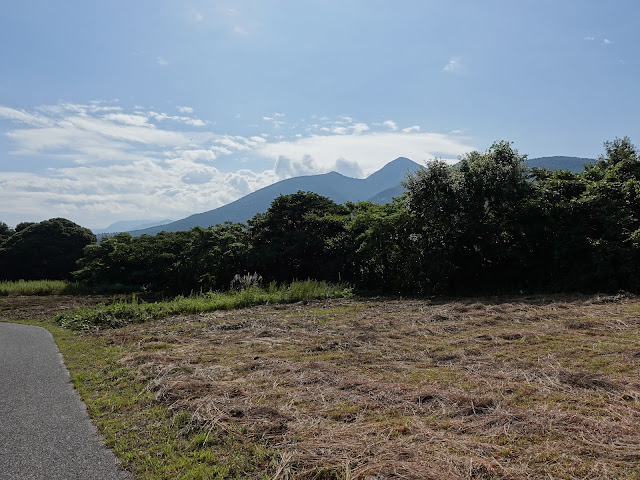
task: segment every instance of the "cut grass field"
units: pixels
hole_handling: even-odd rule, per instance
[[[128,469],[140,478],[372,479],[376,478],[451,479],[491,478],[640,479],[640,298],[627,296],[607,297],[530,297],[437,302],[414,300],[375,300],[339,299],[170,316],[119,328],[87,332],[72,332],[43,322],[53,331],[75,382],[100,430]],[[7,308],[1,316],[13,318]]]

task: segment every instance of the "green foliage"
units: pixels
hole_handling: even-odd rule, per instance
[[[19,232],[31,226],[32,225],[34,225],[38,222],[21,222],[17,224],[15,228],[15,232]]]
[[[69,279],[71,271],[75,268],[75,263],[82,255],[84,247],[96,241],[95,235],[91,231],[63,218],[56,218],[33,224],[18,231],[5,240],[0,247],[0,278],[7,280]]]
[[[133,323],[140,323],[153,319],[176,315],[196,314],[220,310],[228,310],[269,303],[283,303],[350,296],[351,290],[344,285],[336,285],[310,280],[300,282],[294,282],[289,285],[278,285],[273,281],[266,289],[253,286],[239,291],[231,290],[227,293],[211,292],[187,297],[179,296],[169,301],[144,303],[135,295],[129,300],[119,300],[109,304],[102,304],[95,307],[82,308],[60,314],[55,319],[58,324],[66,328],[77,330],[86,330],[98,328],[118,328]]]
[[[137,238],[125,233],[102,239],[102,243],[86,247],[84,253],[78,264],[79,269],[74,274],[74,278],[89,285],[96,285],[116,283],[143,286],[151,290],[187,294],[193,291],[201,291],[226,288],[235,274],[246,269],[247,244],[245,227],[240,224],[227,223],[214,227],[206,228],[197,227],[189,231],[179,232],[162,232],[154,236],[144,235]]]
[[[351,278],[360,288],[373,292],[422,292],[425,288],[422,278],[416,268],[420,266],[422,253],[418,245],[419,237],[414,230],[414,217],[409,214],[404,198],[384,205],[379,205],[367,202],[350,205],[352,218],[347,227],[350,238],[351,249],[349,255],[352,272]]]
[[[345,206],[337,204],[328,198],[309,192],[300,192],[281,196],[275,199],[266,213],[253,218],[250,222],[251,261],[256,270],[267,278],[282,281],[309,278],[337,281],[345,270],[345,260],[346,224],[349,212]]]
[[[527,156],[521,155],[506,141],[496,143],[485,153],[473,152],[462,157],[459,163],[453,166],[440,161],[431,162],[426,169],[417,171],[407,179],[407,207],[413,218],[414,235],[422,252],[418,269],[427,289],[431,291],[477,289],[480,284],[485,288],[492,288],[521,276],[522,269],[526,264],[524,252],[528,249],[526,234],[530,224],[532,184],[528,181],[529,171],[524,162]]]
[[[0,247],[1,247],[4,241],[10,237],[15,233],[13,229],[12,229],[4,222],[0,221]]]

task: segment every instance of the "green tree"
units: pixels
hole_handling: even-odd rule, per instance
[[[37,222],[21,222],[17,224],[15,228],[15,232],[19,232],[33,225],[37,224]]]
[[[521,270],[526,264],[529,250],[527,231],[531,226],[530,215],[534,207],[532,201],[533,188],[528,180],[530,173],[524,162],[526,157],[513,148],[509,142],[502,141],[493,144],[485,153],[473,152],[463,156],[458,164],[452,166],[440,161],[431,162],[426,169],[419,170],[409,176],[406,182],[408,210],[415,219],[423,253],[420,270],[426,281],[434,290],[454,288],[458,290],[477,289],[481,285],[489,289],[508,284],[522,277]]]
[[[0,247],[4,241],[12,235],[14,234],[14,230],[9,227],[5,222],[0,221]]]
[[[425,279],[419,269],[422,262],[422,252],[419,246],[420,237],[414,230],[414,219],[408,211],[403,197],[383,205],[364,202],[349,205],[352,217],[347,228],[350,235],[348,259],[351,273],[349,279],[355,281],[359,287],[368,290],[388,293],[411,292],[420,292],[430,289],[424,283]]]
[[[349,212],[345,206],[337,204],[328,198],[309,192],[299,191],[293,194],[280,196],[273,201],[267,212],[255,216],[249,223],[252,265],[263,277],[283,281],[310,278],[329,280],[339,280],[344,274],[346,266],[345,261],[346,224]]]
[[[134,237],[127,233],[122,233],[109,237],[105,237],[99,244],[87,246],[78,264],[78,270],[74,272],[74,278],[90,285],[111,284],[121,284],[148,288],[154,291],[175,294],[187,294],[193,291],[227,288],[234,274],[247,270],[247,250],[246,228],[243,224],[226,223],[215,227],[206,228],[196,227],[189,231],[171,232],[161,232],[155,236],[145,235]]]
[[[11,280],[24,279],[67,279],[74,268],[77,260],[81,257],[84,247],[96,241],[96,237],[91,231],[63,218],[54,218],[30,226],[14,234],[3,243],[0,249],[0,258],[2,258],[2,278]]]

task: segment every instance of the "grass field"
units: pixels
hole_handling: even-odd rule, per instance
[[[21,295],[37,296],[48,295],[57,295],[81,293],[86,293],[86,289],[84,289],[77,283],[70,282],[59,280],[46,280],[28,281],[21,280],[17,281],[0,281],[0,296]]]
[[[7,296],[35,296],[58,295],[77,295],[100,294],[119,294],[136,291],[135,287],[123,285],[102,285],[94,287],[88,287],[77,282],[73,282],[62,280],[20,280],[16,281],[0,281],[0,297]]]
[[[126,467],[140,478],[374,479],[379,478],[450,479],[640,479],[640,298],[628,296],[607,297],[525,297],[510,299],[478,299],[447,302],[339,299],[172,316],[115,329],[77,333],[46,324],[54,333],[75,381],[99,427]],[[6,307],[2,316],[10,319],[11,311]]]

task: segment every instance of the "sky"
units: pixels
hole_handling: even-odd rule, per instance
[[[290,177],[336,171],[352,177],[365,177],[401,155],[422,164],[436,157],[451,161],[473,150],[484,151],[496,140],[507,140],[528,157],[563,155],[594,158],[603,152],[603,141],[625,136],[640,143],[640,28],[640,3],[636,0],[243,0],[111,0],[105,3],[81,0],[0,0],[0,220],[10,225],[62,216],[88,228],[101,228],[120,220],[174,220],[218,207],[265,186]]]

